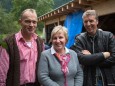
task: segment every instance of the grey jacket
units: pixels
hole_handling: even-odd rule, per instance
[[[61,66],[59,61],[55,56],[51,54],[51,49],[47,49],[49,50],[46,50],[42,52],[38,68],[38,79],[40,83],[44,86],[64,86],[64,79],[63,72],[61,70]],[[67,75],[67,82],[68,86],[82,86],[83,80],[83,73],[78,61],[77,55],[73,50],[69,50],[71,57],[70,61],[68,65],[69,73]]]

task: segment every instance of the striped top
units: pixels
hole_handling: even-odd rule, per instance
[[[21,33],[21,31],[20,31],[16,34],[15,34],[17,45],[19,50],[20,58],[20,85],[22,85],[28,83],[34,83],[35,81],[36,74],[35,73],[37,58],[38,54],[37,47],[36,38],[37,40],[37,34],[33,34],[30,42],[26,42],[23,37]]]
[[[0,86],[6,86],[6,83],[7,73],[9,66],[9,57],[5,49],[0,46]]]

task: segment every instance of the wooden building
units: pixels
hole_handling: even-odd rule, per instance
[[[70,13],[71,13],[75,12],[79,10],[84,10],[82,11],[89,9],[95,9],[97,12],[99,16],[99,27],[103,29],[103,30],[110,31],[115,34],[115,0],[73,0],[57,8],[52,11],[45,14],[39,17],[38,18],[38,22],[44,22],[45,33],[46,35],[45,34],[46,42],[48,42],[49,41],[51,32],[54,26],[59,25],[63,25],[64,21],[65,20],[67,15]]]

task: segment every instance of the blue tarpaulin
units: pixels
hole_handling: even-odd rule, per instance
[[[80,10],[79,11],[72,13],[68,15],[67,14],[66,21],[65,19],[64,25],[68,30],[68,40],[69,38],[67,45],[66,43],[66,47],[70,48],[74,43],[75,41],[75,36],[80,33],[81,33],[83,24],[82,20],[83,22],[82,18],[83,12],[84,11]]]

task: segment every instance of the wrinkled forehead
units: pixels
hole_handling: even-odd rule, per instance
[[[98,20],[98,16],[94,14],[87,14],[82,17],[84,19],[88,18],[92,18]]]
[[[94,15],[87,15],[83,17],[83,19],[88,18],[92,18],[96,19],[96,16]]]
[[[34,12],[27,11],[25,12],[21,15],[21,19],[26,18],[32,17],[33,18],[37,19],[37,14]]]

